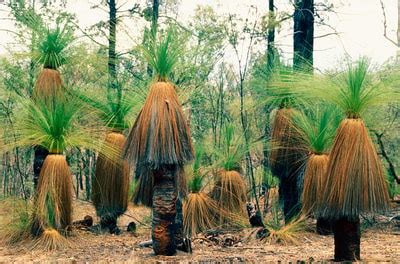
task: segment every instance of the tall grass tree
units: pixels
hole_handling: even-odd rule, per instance
[[[314,214],[317,204],[321,201],[324,189],[324,185],[326,181],[326,175],[329,158],[329,152],[339,123],[341,118],[341,113],[336,107],[329,106],[319,106],[300,112],[295,113],[292,117],[293,126],[297,132],[298,138],[305,150],[308,154],[302,162],[305,167],[303,188],[301,198],[303,215]],[[330,220],[319,217],[317,220],[317,233],[324,235],[332,233],[332,225]]]
[[[123,160],[122,154],[126,141],[124,133],[130,126],[130,120],[137,112],[137,107],[141,102],[141,98],[133,95],[127,91],[122,94],[121,100],[113,100],[107,96],[100,96],[93,93],[75,91],[75,94],[85,103],[93,107],[103,124],[109,131],[106,136],[104,144],[112,148],[117,149],[119,158],[116,160],[112,160],[105,155],[101,154],[97,158],[95,171],[92,183],[92,199],[96,212],[100,219],[100,227],[103,229],[109,229],[110,233],[120,234],[117,224],[117,219],[126,211],[128,204],[129,196],[130,169],[127,162]]]
[[[145,58],[154,71],[154,80],[150,85],[148,96],[128,136],[125,151],[125,158],[141,173],[139,188],[152,190],[152,209],[153,213],[152,228],[152,237],[153,249],[156,255],[174,255],[178,244],[182,243],[181,239],[182,229],[176,222],[180,201],[181,190],[186,188],[184,181],[183,165],[192,160],[194,155],[189,127],[178,100],[177,87],[169,81],[169,77],[182,52],[177,34],[170,30],[167,34],[158,40],[154,37],[150,43],[142,49]],[[144,174],[148,177],[146,181],[143,180]],[[151,185],[144,187],[140,185]]]
[[[39,100],[48,103],[54,104],[56,99],[57,98],[63,96],[64,92],[63,82],[59,70],[60,67],[66,63],[68,57],[67,49],[73,39],[73,32],[67,25],[61,28],[58,24],[55,29],[46,28],[44,31],[41,27],[37,28],[39,35],[39,42],[34,54],[34,57],[37,63],[42,66],[42,68],[36,80],[32,96],[34,100]],[[41,169],[44,161],[48,153],[46,149],[40,146],[34,146],[34,186],[36,190],[39,179]]]
[[[115,156],[115,151],[110,148],[103,147],[100,140],[104,135],[103,130],[97,126],[90,126],[91,115],[79,101],[66,95],[56,103],[52,103],[38,99],[20,99],[22,109],[15,116],[15,141],[5,146],[7,151],[16,147],[24,147],[41,146],[49,152],[45,159],[41,171],[31,219],[30,232],[32,236],[39,239],[38,243],[44,245],[48,248],[58,248],[63,246],[65,241],[62,235],[66,235],[70,231],[72,224],[72,178],[71,171],[66,159],[66,152],[72,148],[79,147],[107,153],[111,156]]]
[[[326,182],[317,211],[319,216],[334,220],[335,261],[351,261],[360,259],[360,222],[359,215],[365,213],[372,213],[383,212],[389,208],[389,195],[382,165],[370,136],[368,129],[362,117],[369,108],[399,98],[388,85],[371,72],[369,59],[362,58],[354,63],[349,63],[346,71],[334,78],[332,82],[327,81],[328,89],[324,90],[319,89],[313,90],[314,94],[327,101],[335,103],[344,112],[346,117],[339,124],[333,143],[327,168],[327,175]]]
[[[246,216],[247,185],[244,179],[240,173],[241,169],[241,162],[245,154],[245,146],[240,137],[235,136],[235,126],[227,124],[229,125],[225,125],[221,147],[215,149],[217,171],[212,194],[213,199],[217,202],[219,208],[221,209],[219,217],[222,224],[232,223],[231,219],[226,217],[227,213],[239,216]]]

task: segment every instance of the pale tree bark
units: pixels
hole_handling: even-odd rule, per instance
[[[383,34],[386,39],[390,42],[397,47],[396,58],[398,61],[400,58],[400,0],[397,1],[397,13],[398,17],[397,22],[397,37],[395,40],[388,36],[387,27],[388,27],[387,22],[387,18],[386,9],[383,0],[379,0],[381,6],[383,18]]]

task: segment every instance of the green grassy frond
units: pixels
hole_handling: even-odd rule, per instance
[[[29,237],[32,209],[32,205],[30,201],[25,201],[25,200],[13,197],[14,198],[8,198],[4,200],[0,200],[0,205],[2,209],[0,216],[0,241],[10,244],[14,244]]]
[[[15,134],[16,140],[7,146],[8,149],[16,147],[28,147],[40,145],[48,149],[50,153],[64,153],[68,148],[78,147],[90,149],[97,151],[103,152],[107,155],[113,156],[116,151],[107,146],[103,146],[104,135],[105,129],[92,121],[96,120],[94,114],[83,104],[75,98],[67,96],[63,99],[58,100],[57,103],[49,104],[39,100],[34,101],[29,99],[20,99],[21,109],[16,113],[15,130]]]
[[[246,149],[243,140],[240,136],[235,135],[235,126],[228,124],[223,129],[222,142],[221,147],[216,147],[214,151],[216,158],[216,164],[219,168],[223,168],[227,171],[234,170],[239,170],[240,166],[240,162],[241,162],[246,153]]]
[[[268,234],[265,240],[268,243],[272,243],[272,244],[276,243],[288,245],[286,244],[297,244],[300,239],[300,235],[306,228],[305,219],[301,217],[297,218],[286,224],[284,223],[282,213],[279,211],[278,206],[274,206],[271,213],[271,216],[264,221]]]
[[[336,130],[339,124],[342,119],[342,115],[339,109],[331,106],[320,106],[315,109],[310,109],[310,111],[302,112],[294,112],[292,117],[292,121],[294,126],[297,131],[301,141],[303,142],[310,152],[317,154],[323,154],[328,152],[336,133]]]
[[[314,82],[309,82],[314,78],[312,75],[301,72],[296,72],[287,66],[281,65],[280,67],[276,67],[272,73],[268,74],[268,78],[255,81],[254,85],[261,102],[263,105],[267,105],[274,108],[291,108],[298,105],[302,105],[306,98],[304,91],[314,84]]]
[[[195,158],[193,163],[192,172],[192,176],[189,181],[189,190],[194,193],[200,192],[203,186],[203,176],[200,171],[201,164],[204,152],[203,147],[199,144],[198,143],[195,147]]]
[[[83,92],[79,90],[74,90],[72,93],[76,96],[83,102],[87,104],[95,110],[100,118],[103,124],[112,130],[123,131],[128,128],[132,125],[132,120],[134,120],[144,102],[145,98],[141,96],[136,93],[126,91],[122,93],[122,97],[120,101],[113,98],[108,98],[104,93],[96,91],[87,92]]]
[[[47,30],[41,34],[41,38],[39,44],[37,52],[37,62],[43,65],[44,68],[56,69],[65,64],[67,60],[67,56],[66,49],[73,39],[73,35],[72,30],[68,27],[61,28],[58,26],[54,29],[47,28]]]
[[[394,91],[392,87],[386,82],[381,79],[377,73],[372,71],[369,59],[365,58],[362,58],[353,63],[348,63],[347,69],[344,71],[332,76],[320,76],[319,78],[325,85],[317,87],[308,91],[309,98],[316,98],[326,102],[335,104],[345,113],[348,118],[360,118],[366,111],[372,107],[395,101],[399,99],[398,92]]]
[[[155,72],[158,80],[165,81],[167,80],[179,58],[182,53],[183,48],[178,36],[177,31],[173,29],[169,29],[166,34],[166,35],[161,37],[157,40],[155,37],[150,40],[148,44],[141,47],[142,52],[145,59],[148,62]]]

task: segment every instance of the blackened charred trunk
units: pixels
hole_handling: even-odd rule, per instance
[[[353,261],[360,260],[360,239],[361,235],[360,228],[360,220],[357,216],[357,219],[349,219],[343,218],[335,221],[334,226],[334,230],[335,256],[335,261]]]
[[[47,149],[41,146],[35,146],[34,149],[34,161],[33,165],[34,177],[33,179],[35,192],[37,190],[38,182],[39,182],[40,172],[43,165],[45,159],[49,153]]]
[[[176,226],[175,222],[176,214],[177,190],[175,181],[175,177],[177,172],[177,167],[173,165],[168,165],[153,172],[154,177],[153,200],[152,204],[153,208],[152,237],[153,249],[156,255],[174,255],[176,252],[176,242],[175,238],[176,230]]]
[[[314,36],[314,0],[295,0],[294,23],[294,52],[293,65],[295,70],[301,70],[309,72],[312,72],[313,68],[313,58]]]
[[[269,74],[272,70],[275,63],[275,57],[276,53],[275,44],[275,23],[271,23],[268,28],[267,39],[267,70]],[[274,2],[274,0],[269,0],[269,18],[271,19],[275,19]]]
[[[149,37],[153,39],[155,39],[157,32],[158,25],[159,11],[159,0],[153,0],[152,11],[151,22],[150,35]],[[147,72],[149,76],[153,76],[153,70],[150,65],[147,65]],[[145,34],[145,40],[146,38],[146,32]],[[146,40],[145,41],[146,43]]]
[[[322,218],[318,218],[317,221],[316,226],[316,230],[319,235],[331,235],[333,232],[333,221],[329,219]]]
[[[152,33],[154,37],[157,31],[158,22],[159,12],[159,0],[153,0],[152,14],[152,18],[151,23],[152,21],[151,29],[151,31]]]
[[[299,198],[299,191],[297,181],[297,173],[284,177],[280,177],[279,194],[280,199],[283,203],[285,223],[288,223],[295,217],[300,213],[301,206]]]
[[[116,26],[117,22],[116,15],[117,10],[116,9],[116,5],[115,0],[109,0],[109,35],[108,42],[109,40],[108,59],[108,65],[109,81],[112,87],[114,88],[116,76]]]

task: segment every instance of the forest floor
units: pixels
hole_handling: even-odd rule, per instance
[[[212,241],[203,236],[193,240],[193,254],[178,252],[177,256],[167,257],[155,256],[151,248],[143,248],[138,246],[139,243],[150,239],[150,212],[147,208],[130,206],[127,212],[119,221],[119,226],[124,232],[119,236],[107,234],[95,234],[91,232],[80,230],[76,231],[74,236],[70,238],[71,245],[61,250],[47,252],[40,250],[32,250],[23,243],[15,246],[0,245],[0,263],[41,263],[45,262],[78,263],[96,262],[105,263],[114,262],[147,263],[235,263],[250,262],[254,263],[277,262],[299,262],[330,261],[333,257],[333,236],[320,236],[311,231],[305,231],[300,234],[300,240],[297,245],[269,244],[255,238],[256,229],[247,228],[219,235]],[[361,245],[361,256],[363,261],[370,262],[400,262],[400,228],[399,223],[388,223],[389,216],[377,217],[378,222],[363,230]],[[82,219],[86,215],[95,215],[94,209],[90,203],[75,200],[74,207],[74,219]],[[137,233],[133,234],[126,231],[126,227],[132,220],[138,225]],[[400,214],[400,210],[398,206],[391,215]],[[4,210],[1,210],[0,217],[4,217]]]

